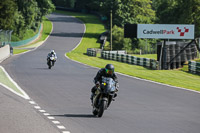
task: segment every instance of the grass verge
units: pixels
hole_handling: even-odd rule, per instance
[[[187,68],[184,69],[184,71],[178,70],[150,70],[146,68],[140,66],[132,65],[127,64],[109,60],[105,60],[98,57],[92,57],[85,55],[87,48],[99,48],[101,44],[97,43],[97,39],[100,34],[106,30],[103,25],[98,18],[98,17],[92,15],[77,13],[65,12],[61,11],[57,11],[55,12],[60,13],[76,17],[84,22],[86,26],[86,31],[83,39],[81,43],[75,50],[70,52],[71,53],[67,53],[67,56],[73,60],[75,60],[91,66],[93,66],[101,68],[105,66],[106,64],[111,63],[115,66],[117,72],[123,73],[132,76],[150,80],[175,86],[180,87],[186,88],[198,91],[200,91],[200,76],[198,75],[194,75],[187,72]],[[42,33],[42,37],[36,42],[33,43],[36,43],[45,40],[46,38],[49,34],[51,30],[51,23],[46,17],[43,23],[44,28]],[[17,52],[18,50],[15,49],[14,52]],[[19,52],[17,53],[20,53],[20,49]]]
[[[41,36],[38,40],[32,43],[25,46],[20,47],[20,49],[15,49],[14,47],[13,52],[13,54],[18,54],[23,53],[29,50],[25,49],[28,48],[29,48],[33,46],[33,47],[37,47],[38,45],[35,44],[38,43],[39,43],[43,41],[47,38],[50,33],[52,29],[52,25],[51,20],[50,22],[47,18],[43,18],[43,28]],[[0,83],[7,86],[7,87],[11,88],[11,89],[19,94],[24,96],[24,95],[13,83],[6,75],[0,66]]]
[[[11,88],[16,92],[22,95],[24,94],[12,83],[6,75],[1,68],[0,66],[0,83],[4,84],[5,85],[10,88]]]
[[[157,54],[146,54],[142,55],[136,54],[132,54],[132,56],[134,56],[142,58],[146,58],[153,59],[157,60]]]
[[[89,48],[99,48],[100,44],[97,43],[97,38],[99,34],[105,31],[104,26],[96,16],[86,14],[76,13],[67,12],[61,11],[57,11],[57,13],[60,13],[76,17],[76,18],[80,19],[85,23],[86,27],[86,31],[82,41],[80,45],[74,50],[66,54],[70,59],[75,60],[88,65],[97,67],[101,68],[105,66],[106,64],[111,63],[115,66],[115,70],[118,72],[132,76],[140,78],[154,81],[174,86],[181,87],[193,90],[200,91],[200,76],[198,75],[191,74],[187,72],[179,70],[150,70],[146,68],[140,66],[132,65],[127,64],[109,60],[105,60],[98,57],[91,57],[86,55],[86,49]]]
[[[17,54],[23,53],[29,51],[25,49],[15,49],[14,47],[13,52],[14,55]]]
[[[43,19],[43,27],[40,38],[32,43],[24,46],[20,46],[19,48],[21,49],[14,48],[13,50],[13,54],[18,54],[28,51],[26,48],[30,48],[28,47],[32,46],[37,43],[43,41],[47,38],[51,31],[53,27],[51,21],[49,21],[45,16]],[[25,49],[22,49],[23,48]]]

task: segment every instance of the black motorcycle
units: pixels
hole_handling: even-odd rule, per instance
[[[51,69],[52,65],[53,67],[56,60],[55,56],[54,55],[50,55],[52,56],[47,57],[47,64],[49,69]]]
[[[106,77],[102,77],[102,81],[100,85],[97,89],[94,96],[92,101],[94,102],[92,103],[93,109],[93,115],[100,117],[102,117],[102,116],[104,112],[104,110],[105,110],[110,106],[111,102],[111,101],[115,100],[113,98],[115,97],[117,89],[116,88],[116,83],[112,78]]]

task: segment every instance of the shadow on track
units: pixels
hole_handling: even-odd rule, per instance
[[[47,67],[45,68],[34,68],[36,69],[45,70],[49,70],[49,68]]]
[[[79,118],[98,118],[91,114],[65,114],[63,115],[52,115],[50,116],[59,117],[66,117]]]
[[[61,37],[68,37],[81,38],[83,35],[83,33],[68,33],[62,32],[60,33],[51,33],[50,36]],[[95,39],[99,38],[99,34],[95,33],[85,33],[84,36],[86,38],[95,38]]]

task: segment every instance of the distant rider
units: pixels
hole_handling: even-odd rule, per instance
[[[47,63],[48,61],[50,58],[50,57],[54,56],[55,58],[55,59],[52,64],[54,66],[55,61],[56,63],[57,58],[56,54],[54,50],[50,50],[52,51],[49,53],[48,52],[47,59]]]
[[[100,85],[100,84],[102,80],[102,76],[105,77],[109,77],[113,79],[116,83],[116,90],[118,91],[119,86],[117,77],[115,73],[114,72],[114,66],[111,64],[107,64],[105,67],[105,68],[100,69],[97,73],[96,77],[94,79],[95,86],[91,89],[92,95],[91,93],[91,98],[90,98],[92,102],[92,100],[95,94],[95,92]],[[115,98],[117,95],[118,94],[115,94]]]

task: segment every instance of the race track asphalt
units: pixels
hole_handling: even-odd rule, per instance
[[[65,57],[65,53],[73,49],[79,42],[83,34],[85,28],[82,22],[72,17],[58,14],[53,14],[49,17],[53,24],[53,31],[48,40],[44,44],[34,51],[7,59],[2,64],[9,74],[18,84],[37,104],[48,112],[65,126],[66,130],[72,133],[199,133],[200,129],[200,94],[193,92],[163,85],[132,78],[118,74],[120,87],[118,97],[104,113],[103,118],[97,118],[92,116],[92,109],[89,97],[90,97],[90,90],[93,85],[93,79],[98,69],[83,65],[70,60]],[[57,52],[58,59],[54,67],[50,71],[47,67],[46,62],[46,56],[51,49],[53,49]],[[36,111],[35,115],[43,118],[44,122],[50,123],[48,119],[44,118],[40,113]],[[56,127],[49,124],[53,129],[57,131]],[[9,98],[6,94],[4,98]],[[34,109],[29,111],[34,113]],[[12,105],[16,102],[14,99]]]

